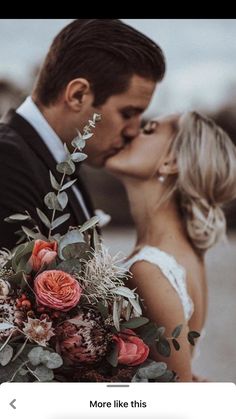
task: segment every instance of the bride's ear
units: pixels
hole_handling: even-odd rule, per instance
[[[76,112],[80,112],[82,107],[87,106],[85,105],[91,106],[93,102],[94,97],[91,91],[90,85],[89,81],[83,78],[78,78],[70,81],[67,85],[65,89],[64,95],[64,99],[67,105],[72,110]]]
[[[164,159],[158,171],[160,175],[173,175],[178,173],[178,169],[176,157],[171,153]]]

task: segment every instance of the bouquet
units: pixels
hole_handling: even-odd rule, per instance
[[[72,227],[63,235],[53,234],[53,230],[69,218],[69,213],[56,217],[57,212],[63,211],[68,201],[66,190],[77,180],[66,181],[66,176],[71,176],[75,170],[75,163],[84,160],[87,156],[82,151],[86,143],[93,135],[92,130],[101,117],[95,113],[84,129],[71,143],[74,149],[71,154],[65,144],[66,160],[57,165],[57,170],[62,176],[59,184],[50,171],[52,190],[45,196],[44,203],[52,212],[51,220],[37,207],[38,216],[48,230],[48,237],[43,235],[29,213],[12,215],[5,221],[33,223],[33,227],[21,226],[22,235],[16,247],[11,251],[4,249],[0,251],[0,381],[158,381],[176,381],[176,374],[168,370],[165,363],[152,361],[148,358],[150,346],[155,343],[159,352],[168,357],[171,351],[169,340],[164,336],[165,329],[152,323],[143,316],[138,294],[126,286],[127,275],[118,256],[112,257],[101,241],[97,231],[98,217],[93,217],[81,226]],[[181,331],[181,324],[173,331],[171,339],[175,350],[180,349],[177,339]],[[193,345],[198,332],[190,332],[189,338]]]

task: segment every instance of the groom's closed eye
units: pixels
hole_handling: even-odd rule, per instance
[[[144,111],[145,110],[141,108],[127,107],[128,108],[123,108],[120,112],[123,118],[126,119],[131,119],[133,117],[141,115]]]

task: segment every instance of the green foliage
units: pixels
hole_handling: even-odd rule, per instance
[[[150,360],[145,362],[142,366],[138,368],[133,378],[132,377],[132,382],[141,382],[158,381],[159,377],[163,376],[166,372],[167,370],[167,366],[165,363],[161,362],[151,361]]]
[[[119,354],[118,346],[114,344],[113,345],[113,346],[111,350],[107,356],[106,359],[113,367],[116,367],[118,364],[118,352]]]
[[[163,338],[161,340],[157,341],[156,346],[157,350],[161,355],[165,357],[169,357],[171,353],[171,349],[170,344],[167,339]]]
[[[200,333],[195,331],[190,331],[188,334],[188,340],[189,342],[193,347],[195,344],[194,338],[195,339],[200,337]]]
[[[183,325],[179,325],[173,330],[172,334],[172,337],[175,338],[179,337],[180,334],[183,327]]]
[[[121,330],[129,328],[134,329],[138,328],[148,323],[149,321],[149,319],[145,317],[136,317],[132,318],[128,321],[121,323]]]
[[[55,214],[57,211],[61,212],[66,208],[68,201],[68,197],[65,191],[73,185],[76,181],[76,179],[72,180],[68,180],[68,176],[70,176],[74,173],[76,168],[75,163],[82,162],[88,157],[82,150],[85,146],[87,141],[93,136],[91,129],[95,128],[96,122],[101,121],[101,115],[95,113],[92,118],[85,127],[82,134],[77,130],[78,135],[72,140],[71,144],[74,149],[71,154],[65,142],[64,147],[66,155],[65,160],[57,164],[56,169],[61,176],[62,174],[60,182],[54,176],[51,171],[49,171],[50,181],[53,191],[48,192],[44,198],[44,203],[48,209],[52,211],[52,215],[50,220],[42,209],[36,208],[38,216],[42,222],[47,228],[49,232],[48,237],[50,239],[52,238],[51,234],[53,230],[65,222],[70,218],[70,214],[65,214],[60,217],[55,218]],[[5,218],[5,221],[12,222],[33,221],[29,214],[19,214],[17,213]],[[37,233],[23,226],[23,232],[28,239],[37,239],[40,233],[39,229]],[[98,217],[94,217],[86,223],[82,228],[81,232],[96,226],[98,221]],[[23,241],[21,237],[19,241]]]
[[[28,354],[28,358],[32,366],[38,366],[41,364],[50,369],[59,368],[63,363],[61,356],[57,353],[46,350],[41,347],[34,347]]]
[[[0,351],[0,363],[2,366],[6,366],[10,361],[12,359],[13,353],[13,348],[9,345],[8,344],[1,350]]]

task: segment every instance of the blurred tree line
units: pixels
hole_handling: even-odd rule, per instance
[[[103,169],[94,169],[84,164],[81,170],[81,174],[91,194],[95,208],[101,209],[112,216],[112,220],[109,226],[129,226],[133,225],[124,188],[119,181]],[[9,80],[3,79],[0,82],[0,117],[11,108],[16,108],[24,99],[28,93],[22,90]],[[231,100],[225,105],[213,114],[209,114],[229,135],[236,146],[236,92],[233,90],[234,102]],[[228,225],[229,228],[236,228],[236,200],[225,208]]]

